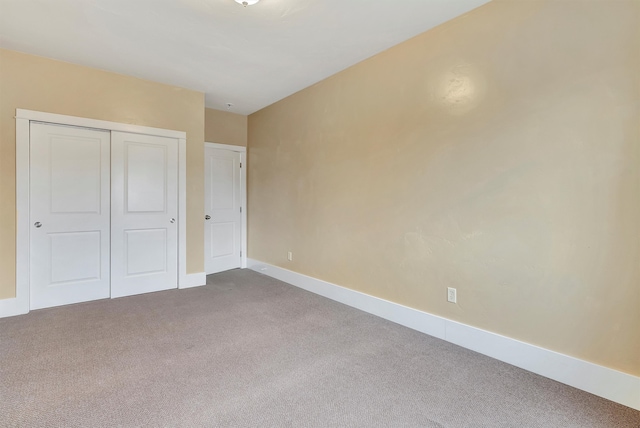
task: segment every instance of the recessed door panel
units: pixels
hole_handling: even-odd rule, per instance
[[[101,268],[103,256],[109,257],[102,254],[101,235],[101,231],[83,231],[79,232],[53,233],[48,234],[50,240],[51,268],[50,276],[51,278],[51,285],[55,285],[74,282],[93,281],[99,281],[101,278]]]
[[[68,136],[52,136],[49,142],[51,158],[50,172],[51,176],[50,191],[51,213],[100,213],[101,207],[101,195],[102,173],[101,169],[102,157],[102,141],[98,138],[80,138]]]
[[[228,150],[205,147],[205,263],[206,273],[209,274],[240,267],[241,263],[241,230],[242,232],[240,153]]]
[[[175,288],[177,283],[178,179],[178,143],[176,139],[118,132],[112,132],[112,182],[111,193],[112,235],[111,296],[117,297]]]
[[[125,187],[127,204],[126,209],[128,213],[166,212],[167,188],[167,147],[162,145],[146,144],[138,144],[130,141],[125,143],[125,159],[126,164]]]
[[[125,264],[127,269],[126,276],[147,275],[167,272],[167,229],[147,229],[145,230],[125,230]]]
[[[34,309],[105,298],[110,296],[110,276],[109,263],[110,245],[109,198],[110,176],[110,133],[103,131],[38,123],[31,123],[30,131],[30,307]]]
[[[211,245],[211,257],[219,257],[232,255],[235,248],[234,244],[235,240],[235,222],[229,222],[225,223],[212,224],[211,229],[210,243]]]
[[[233,209],[235,201],[235,194],[236,190],[234,187],[234,164],[237,160],[233,158],[223,158],[212,156],[208,157],[210,172],[209,178],[211,194],[217,196],[210,199],[210,208],[213,210],[228,210]]]

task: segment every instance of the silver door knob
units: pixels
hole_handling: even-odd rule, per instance
[[[35,222],[34,225],[36,228],[40,228],[42,225],[43,224],[39,222]]]
[[[211,216],[209,215],[205,215],[205,220],[210,220],[211,218]]]
[[[170,221],[170,223],[175,223],[175,218],[171,218]]]

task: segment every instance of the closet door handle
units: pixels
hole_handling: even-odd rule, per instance
[[[205,220],[210,220],[211,218],[211,216],[209,215],[205,215]]]
[[[170,221],[170,223],[175,223],[175,218],[171,218]]]
[[[34,225],[36,228],[40,228],[42,225],[42,223],[40,222],[35,222]]]

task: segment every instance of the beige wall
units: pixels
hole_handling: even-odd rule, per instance
[[[640,115],[638,100],[640,89],[640,1],[504,1],[496,0],[249,116],[249,257],[254,258],[389,300],[636,375],[640,375]],[[446,302],[447,286],[458,288],[458,305]],[[294,252],[294,262],[285,260],[288,249]]]
[[[53,60],[0,49],[0,202],[0,299],[15,297],[15,119],[15,109],[19,108],[61,114],[118,122],[185,131],[187,135],[187,272],[203,272],[203,212],[204,208],[203,195],[204,95],[197,92]]]
[[[205,142],[242,146],[247,147],[247,116],[214,109],[205,108]]]

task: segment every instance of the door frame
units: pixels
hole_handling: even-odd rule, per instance
[[[241,268],[247,268],[247,188],[247,167],[246,163],[247,153],[247,148],[243,146],[238,146],[218,143],[206,142],[204,144],[205,148],[209,148],[227,150],[240,153],[241,163],[240,173],[241,205],[242,209],[241,222],[241,250],[242,254],[241,259]],[[205,239],[205,246],[206,244],[206,237]]]
[[[173,138],[178,139],[178,288],[186,288],[190,286],[190,279],[186,271],[186,132],[99,120],[65,115],[21,109],[16,109],[16,229],[16,299],[6,299],[12,301],[11,306],[5,305],[0,312],[2,317],[29,313],[30,307],[30,209],[29,203],[30,193],[30,122],[34,121],[58,125],[65,125],[111,131],[117,131]]]

